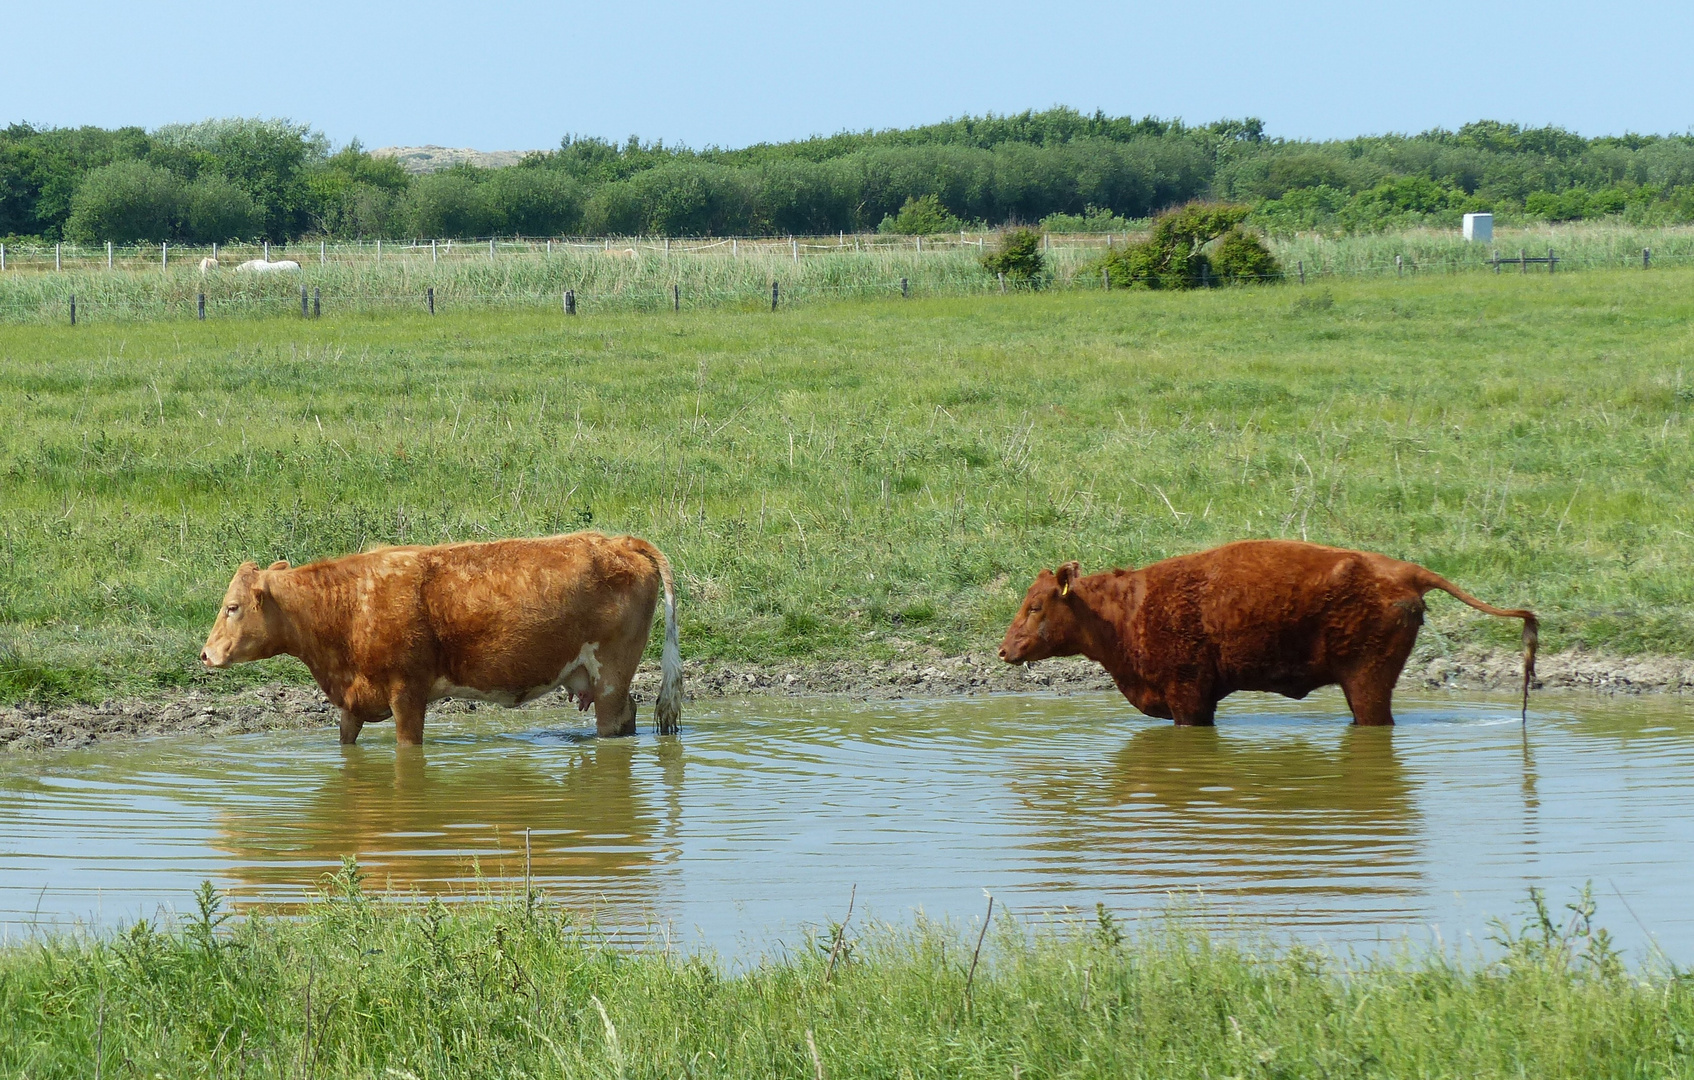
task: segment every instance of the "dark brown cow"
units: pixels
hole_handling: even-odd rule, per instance
[[[473,698],[514,707],[563,686],[584,710],[593,705],[600,736],[635,734],[635,709],[628,689],[646,645],[660,590],[665,600],[665,633],[655,714],[660,733],[675,732],[680,713],[681,675],[672,572],[664,554],[641,538],[582,532],[562,536],[421,547],[387,547],[294,568],[282,560],[263,570],[247,562],[236,572],[200,659],[213,669],[287,653],[303,660],[332,704],[341,709],[341,742],[354,743],[363,724],[394,717],[399,744],[421,744],[426,705],[444,697]]]
[[[1290,541],[1240,541],[1204,552],[1167,559],[1140,570],[1116,570],[1083,577],[1076,561],[1039,573],[998,652],[1010,664],[1079,653],[1102,664],[1128,700],[1143,713],[1185,725],[1212,725],[1217,701],[1238,690],[1270,691],[1299,700],[1323,685],[1340,684],[1358,725],[1392,725],[1391,694],[1423,622],[1425,591],[1438,588],[1486,614],[1523,619],[1525,717],[1538,637],[1537,616],[1525,609],[1499,609],[1478,601],[1426,568],[1381,555]]]

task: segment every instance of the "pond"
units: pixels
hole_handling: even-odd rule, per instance
[[[1401,940],[1485,943],[1492,916],[1518,917],[1531,884],[1560,906],[1591,880],[1604,924],[1640,962],[1653,948],[1686,965],[1694,953],[1694,724],[1682,699],[1538,695],[1525,729],[1509,699],[1399,696],[1394,730],[1351,728],[1340,694],[1324,691],[1303,702],[1241,694],[1224,703],[1216,729],[1181,729],[1139,716],[1114,694],[880,702],[766,698],[691,704],[680,737],[597,740],[574,710],[485,711],[431,720],[422,750],[397,750],[389,726],[367,729],[359,747],[340,748],[331,728],[211,739],[165,738],[13,758],[0,764],[0,924],[14,940],[32,925],[109,924],[190,906],[193,887],[209,878],[242,902],[297,902],[347,854],[357,854],[374,885],[454,896],[523,879],[527,830],[531,877],[552,897],[596,915],[615,934],[644,938],[655,925],[730,955],[753,955],[844,912],[856,887],[857,918],[979,917],[988,891],[1017,915],[1159,912],[1175,897],[1209,915],[1343,947]]]

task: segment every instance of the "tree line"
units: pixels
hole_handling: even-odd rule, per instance
[[[1620,215],[1638,222],[1694,220],[1694,137],[1645,135],[1587,138],[1564,130],[1482,121],[1458,129],[1324,141],[1272,139],[1253,118],[1201,125],[1055,109],[1010,116],[966,117],[941,124],[724,149],[566,137],[556,150],[529,154],[519,165],[496,169],[459,166],[419,177],[353,143],[338,149],[308,125],[279,120],[216,119],[155,129],[41,128],[19,123],[0,131],[0,237],[93,242],[287,240],[308,236],[384,238],[510,235],[779,235],[871,230],[917,232],[1023,223],[1060,231],[1122,229],[1165,208],[1203,198],[1252,206],[1246,225],[1269,231],[1367,231],[1417,224],[1451,224],[1467,210],[1489,210],[1507,217],[1564,220]]]

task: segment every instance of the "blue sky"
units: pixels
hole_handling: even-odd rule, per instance
[[[1558,124],[1586,134],[1688,131],[1694,124],[1694,5],[1651,2],[1617,6],[1566,2],[1288,3],[921,3],[826,5],[725,0],[716,4],[488,2],[225,3],[2,0],[0,18],[11,44],[0,67],[0,122],[153,126],[217,115],[284,116],[312,122],[339,144],[357,136],[368,146],[430,143],[491,149],[552,148],[566,132],[727,146],[1064,104],[1088,111],[1207,120],[1256,114],[1274,136],[1319,137],[1451,127],[1475,118]]]

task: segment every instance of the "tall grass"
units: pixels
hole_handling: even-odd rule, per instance
[[[0,950],[0,1071],[9,1076],[330,1077],[851,1077],[1523,1077],[1557,1078],[1686,1076],[1694,1065],[1694,990],[1684,977],[1627,972],[1581,920],[1542,922],[1543,902],[1522,934],[1506,927],[1495,962],[1424,952],[1351,962],[1308,948],[1209,935],[1178,918],[1127,928],[1102,910],[1094,923],[1036,932],[1008,918],[996,923],[978,955],[970,928],[932,925],[829,927],[741,970],[658,943],[636,953],[615,951],[573,913],[532,897],[494,897],[452,905],[368,897],[349,863],[300,918],[249,917],[229,924],[209,886],[199,893],[199,910],[178,925],[138,922],[113,936],[47,936]]]
[[[787,241],[661,241],[621,239],[600,244],[505,240],[491,256],[486,241],[457,242],[455,247],[390,243],[379,262],[375,245],[338,245],[321,265],[314,244],[272,250],[272,257],[300,260],[300,274],[242,275],[228,269],[237,260],[260,255],[256,248],[222,250],[223,268],[202,276],[196,263],[209,249],[181,249],[161,268],[156,248],[132,252],[107,271],[101,251],[72,249],[63,272],[53,272],[51,248],[36,249],[0,277],[0,322],[64,322],[74,294],[80,321],[188,320],[198,318],[198,295],[205,293],[210,320],[299,315],[301,285],[317,292],[330,312],[426,312],[425,291],[433,288],[438,310],[558,309],[565,290],[574,290],[581,313],[657,311],[673,307],[749,309],[768,307],[773,280],[786,304],[904,295],[938,296],[997,293],[1002,285],[980,265],[978,254],[997,240],[991,235],[931,237],[921,251],[915,239],[868,236]],[[1501,229],[1492,245],[1468,243],[1451,230],[1424,229],[1334,238],[1315,233],[1270,238],[1270,246],[1292,275],[1303,265],[1308,282],[1330,276],[1483,272],[1491,253],[1540,257],[1555,249],[1563,272],[1641,267],[1643,247],[1661,269],[1694,261],[1694,227],[1637,228],[1608,222]],[[1050,236],[1044,288],[1094,290],[1103,288],[1095,264],[1106,249],[1108,236]],[[1113,243],[1137,239],[1140,234],[1113,234]]]
[[[1556,275],[1446,276],[1164,294],[1112,292],[834,301],[794,310],[583,315],[518,310],[153,324],[11,327],[0,342],[0,552],[0,695],[85,697],[304,674],[283,660],[212,675],[198,669],[197,648],[233,568],[244,559],[305,561],[387,542],[436,542],[594,527],[645,534],[669,553],[680,575],[684,655],[737,660],[878,660],[993,645],[1037,569],[1077,557],[1088,570],[1147,562],[1244,536],[1291,536],[1386,552],[1425,563],[1485,599],[1541,612],[1545,647],[1688,654],[1694,646],[1694,496],[1687,482],[1694,383],[1686,348],[1694,270]],[[1436,597],[1421,642],[1426,652],[1512,639],[1513,628]]]

